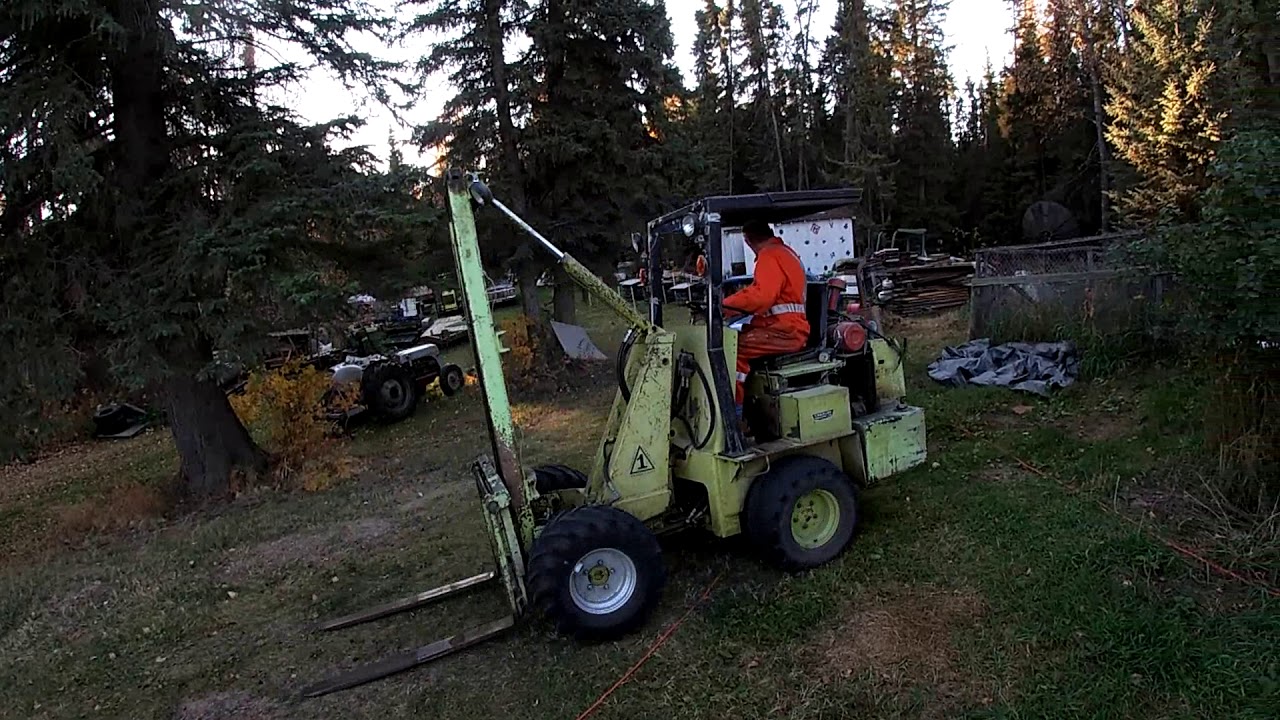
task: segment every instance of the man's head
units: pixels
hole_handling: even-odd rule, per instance
[[[761,220],[751,220],[743,224],[742,229],[746,243],[754,250],[761,244],[766,242],[774,237],[774,232],[769,224]]]

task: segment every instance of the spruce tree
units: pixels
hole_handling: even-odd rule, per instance
[[[81,379],[77,356],[101,357],[112,381],[150,390],[166,412],[189,493],[207,497],[226,493],[234,476],[262,472],[268,459],[249,437],[213,377],[219,364],[238,357],[251,360],[267,329],[331,314],[356,282],[363,285],[403,261],[407,238],[424,233],[430,218],[402,181],[371,171],[371,157],[361,149],[333,152],[329,141],[353,127],[349,120],[311,127],[267,100],[272,85],[300,79],[297,65],[267,65],[243,49],[251,37],[269,36],[303,49],[351,83],[369,83],[382,95],[389,66],[352,49],[348,38],[359,31],[385,35],[392,23],[349,0],[310,3],[203,5],[124,0],[100,3],[26,0],[0,5],[0,129],[7,141],[0,146],[0,273],[7,321],[0,326],[0,399],[8,441],[40,420],[41,409]]]
[[[741,0],[739,8],[740,32],[743,57],[738,75],[742,88],[749,93],[744,111],[743,140],[755,185],[761,188],[787,190],[787,183],[781,113],[786,101],[783,90],[778,82],[782,61],[780,55],[787,29],[779,6],[770,0]]]
[[[554,230],[555,237],[587,264],[612,264],[623,245],[624,228],[642,221],[656,209],[654,189],[663,170],[661,141],[668,97],[678,97],[678,75],[671,63],[673,44],[665,7],[640,0],[547,0],[530,20],[530,67],[539,84],[523,140],[528,165],[529,201],[532,215]],[[573,294],[557,292],[557,316],[564,321],[571,319]]]
[[[950,184],[953,149],[951,133],[951,111],[954,89],[946,62],[947,51],[941,27],[948,3],[937,0],[896,0],[892,7],[891,52],[894,74],[899,84],[894,111],[893,172],[896,186],[895,219],[899,225],[912,226],[931,225],[934,232],[948,233],[954,227],[954,209],[946,202]]]
[[[1135,4],[1130,17],[1133,27],[1129,45],[1111,79],[1111,99],[1106,111],[1113,117],[1107,136],[1132,172],[1129,188],[1119,193],[1118,207],[1130,223],[1164,219],[1177,222],[1195,220],[1199,215],[1201,195],[1208,185],[1208,172],[1225,131],[1233,101],[1240,98],[1235,50],[1229,36],[1234,17],[1209,0],[1144,0]]]
[[[867,7],[865,0],[841,0],[831,35],[826,42],[818,74],[829,83],[825,103],[833,109],[819,121],[819,145],[824,151],[823,179],[829,184],[850,184],[863,189],[863,216],[876,224],[885,224],[889,221],[888,210],[895,195],[889,155],[892,136],[894,88],[891,75],[892,64],[880,29],[886,24]]]
[[[458,169],[482,170],[486,180],[508,206],[520,214],[526,211],[526,175],[517,118],[528,111],[531,87],[520,61],[510,62],[507,50],[512,38],[524,32],[529,9],[524,0],[408,0],[419,12],[402,35],[415,39],[431,39],[429,50],[417,63],[420,89],[428,90],[447,78],[454,91],[439,118],[420,128],[415,138],[421,147],[443,147],[447,164]],[[525,314],[536,320],[542,314],[535,280],[544,266],[540,253],[522,238],[513,244],[508,226],[496,222],[482,224],[478,230],[486,259],[491,265],[514,264]]]
[[[689,120],[696,148],[693,155],[700,160],[702,180],[691,187],[693,194],[728,191],[731,184],[732,162],[732,133],[725,131],[730,127],[734,100],[728,74],[721,62],[720,50],[724,37],[721,21],[723,10],[714,0],[705,0],[705,4],[696,11],[694,18],[697,30],[693,45],[695,90],[693,110]]]

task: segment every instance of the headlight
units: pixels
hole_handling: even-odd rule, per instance
[[[692,214],[687,214],[682,220],[681,225],[681,229],[684,235],[690,238],[694,236],[696,229],[696,217]]]

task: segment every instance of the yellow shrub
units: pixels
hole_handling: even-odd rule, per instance
[[[531,383],[538,373],[538,362],[540,355],[539,340],[534,322],[523,314],[502,323],[501,327],[505,332],[502,343],[510,351],[505,355],[506,375],[516,385]]]
[[[252,374],[243,393],[231,398],[233,408],[257,441],[273,454],[276,478],[281,482],[310,491],[323,490],[342,477],[350,474],[349,460],[342,456],[340,443],[331,436],[332,425],[324,416],[325,407],[347,408],[358,399],[359,387],[355,383],[331,392],[332,383],[331,374],[294,360],[275,370],[260,370]]]

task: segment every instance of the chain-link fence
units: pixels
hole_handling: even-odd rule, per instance
[[[1122,247],[1140,236],[1133,234],[1114,234],[1041,244],[981,249],[975,254],[975,275],[970,288],[970,336],[1007,340],[1047,340],[1074,334],[1079,327],[1099,332],[1123,332],[1148,329],[1154,313],[1164,302],[1167,277],[1137,268],[1127,261]]]

